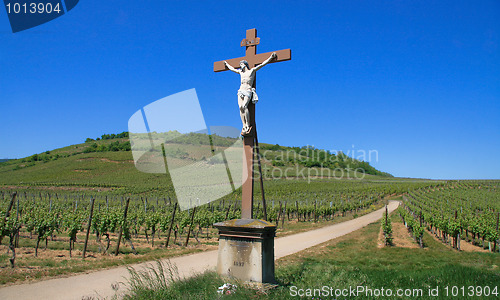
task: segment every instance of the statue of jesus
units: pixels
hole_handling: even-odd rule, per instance
[[[251,100],[254,104],[258,102],[258,97],[254,88],[253,87],[255,76],[256,71],[263,67],[277,57],[276,53],[274,51],[270,57],[261,64],[253,68],[250,68],[246,60],[242,60],[240,63],[240,69],[235,69],[225,61],[224,62],[228,69],[236,73],[240,74],[241,78],[241,84],[239,89],[237,93],[238,97],[238,103],[240,111],[240,115],[243,125],[241,133],[242,136],[246,136],[251,134],[252,129],[250,119],[250,114],[248,108],[249,104]]]

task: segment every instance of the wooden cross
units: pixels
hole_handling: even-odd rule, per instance
[[[250,124],[253,129],[249,135],[244,137],[244,145],[243,178],[246,178],[242,185],[242,219],[253,219],[253,192],[254,182],[253,178],[254,170],[254,145],[258,145],[255,118],[255,105],[250,101],[248,108],[250,115]],[[257,46],[260,42],[260,38],[257,38],[257,29],[250,29],[246,31],[246,38],[242,40],[240,45],[246,48],[246,55],[242,57],[226,60],[228,64],[235,68],[239,68],[241,60],[246,60],[251,68],[263,63],[273,52],[256,54]],[[273,60],[269,63],[291,60],[291,49],[275,51],[277,58]],[[223,61],[214,62],[214,72],[219,72],[229,70],[225,65]],[[264,198],[262,180],[262,173],[261,176],[261,189]],[[256,77],[253,84],[254,89],[256,86]]]

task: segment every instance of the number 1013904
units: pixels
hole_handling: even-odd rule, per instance
[[[47,3],[40,2],[40,3],[33,2],[29,3],[9,3],[5,4],[8,14],[49,14],[54,13],[59,14],[63,12],[60,6],[60,3],[53,4],[49,2]]]
[[[455,286],[447,286],[444,288],[445,296],[462,297],[468,296],[471,297],[487,297],[492,296],[497,297],[499,294],[498,290],[498,286],[488,287],[490,286],[463,286],[459,287]]]

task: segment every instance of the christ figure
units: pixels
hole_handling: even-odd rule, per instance
[[[250,102],[257,103],[258,99],[254,86],[255,76],[255,72],[273,60],[277,56],[275,52],[273,52],[270,57],[261,64],[255,67],[251,68],[246,60],[242,60],[240,63],[240,69],[235,69],[225,61],[224,62],[228,69],[236,73],[240,74],[241,78],[241,84],[239,89],[237,93],[238,99],[238,103],[240,111],[240,116],[242,121],[243,127],[240,135],[246,136],[250,135],[252,130],[249,109],[248,111],[248,106]]]

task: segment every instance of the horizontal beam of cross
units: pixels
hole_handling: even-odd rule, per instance
[[[228,64],[235,68],[239,68],[240,60],[247,60],[250,66],[253,67],[263,62],[268,58],[269,58],[272,52],[268,52],[266,53],[261,53],[251,57],[242,57],[226,60]],[[283,50],[275,51],[278,57],[269,63],[273,63],[283,61],[291,60],[291,49],[285,49]],[[229,70],[225,65],[223,61],[214,62],[214,72],[219,72]]]

